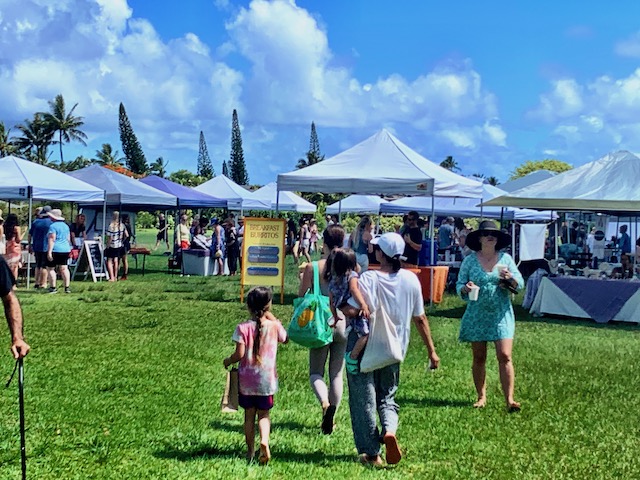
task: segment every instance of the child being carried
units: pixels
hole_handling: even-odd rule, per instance
[[[354,330],[359,337],[351,351],[346,353],[345,358],[348,372],[354,374],[359,373],[358,360],[366,345],[369,333],[369,325],[368,320],[370,316],[369,308],[358,286],[358,275],[356,271],[358,269],[355,252],[351,249],[337,248],[332,253],[327,262],[325,269],[325,278],[328,282],[330,306],[334,319],[338,320],[337,310],[340,309],[347,319],[348,331]],[[346,303],[352,297],[358,302],[360,309],[357,315],[353,315],[354,309]]]

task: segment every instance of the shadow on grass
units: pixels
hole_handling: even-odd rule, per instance
[[[466,306],[460,306],[462,307],[451,308],[444,310],[433,309],[433,310],[428,312],[429,316],[449,318],[456,319],[461,319],[466,309]]]
[[[400,406],[438,407],[449,407],[464,408],[472,406],[472,402],[468,400],[460,400],[436,398],[427,398],[399,397],[398,402]]]
[[[315,426],[306,425],[298,422],[288,421],[283,422],[278,422],[272,426],[272,430],[289,430],[299,432],[308,429],[316,429]],[[209,424],[209,427],[215,430],[222,430],[234,432],[241,431],[243,427],[241,423],[240,425],[231,421],[212,420]],[[240,416],[236,417],[236,420],[242,420],[241,413]]]
[[[187,449],[182,449],[167,444],[163,450],[154,452],[153,455],[157,458],[177,460],[183,462],[187,462],[204,458],[210,458],[213,460],[219,458],[240,459],[244,460],[244,445],[239,449],[226,446],[224,447],[219,447],[215,445],[200,445]],[[303,463],[312,463],[323,464],[335,462],[341,462],[354,463],[354,456],[346,454],[333,454],[321,451],[309,452],[286,450],[278,447],[272,450],[272,455],[280,462]]]
[[[590,319],[584,319],[572,317],[555,316],[534,317],[526,310],[520,307],[514,306],[514,310],[517,320],[530,323],[535,323],[559,325],[572,325],[600,329],[606,329],[630,331],[638,331],[640,326],[640,322],[634,323],[615,321],[611,321],[607,323],[598,323]]]

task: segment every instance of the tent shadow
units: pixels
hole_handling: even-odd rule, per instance
[[[607,323],[598,323],[590,319],[581,319],[573,317],[554,316],[534,317],[524,310],[516,311],[516,320],[531,323],[536,323],[558,325],[570,325],[600,329],[607,329],[629,331],[637,331],[640,326],[640,322],[635,323],[615,321],[611,321]]]
[[[447,318],[458,319],[462,318],[467,306],[461,306],[463,307],[450,308],[446,310],[434,310],[433,312],[429,312],[429,316],[434,316]]]
[[[209,422],[208,426],[215,430],[222,430],[234,432],[240,431],[241,433],[243,427],[242,424],[243,418],[242,413],[238,413],[232,421],[230,416],[228,421],[216,419]],[[283,430],[289,430],[298,432],[306,430],[316,429],[316,425],[308,425],[297,422],[287,421],[283,422],[278,422],[272,425],[272,431]],[[317,428],[318,432],[319,428]]]

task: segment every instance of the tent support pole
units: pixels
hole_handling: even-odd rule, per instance
[[[27,261],[26,287],[28,291],[29,287],[30,289],[30,277],[31,255],[28,248]],[[29,216],[28,225],[31,226],[32,222],[32,208],[33,202],[32,195],[29,195],[29,211],[28,218]]]
[[[106,232],[107,210],[107,196],[105,191],[104,201],[103,206],[103,222],[101,240],[100,242],[103,246],[101,254],[101,266],[102,272],[107,273],[107,281],[108,279],[108,272],[106,268],[104,254],[104,243],[106,239]],[[104,277],[100,277],[101,279]]]
[[[280,189],[279,191],[279,186],[276,182],[276,205],[275,214],[277,215],[279,212],[279,197]]]
[[[341,207],[342,197],[339,201],[338,210],[338,218],[339,222],[337,223],[341,223],[341,216],[342,212]]]
[[[430,256],[430,262],[431,266],[430,271],[430,300],[429,304],[431,309],[433,307],[434,285],[434,269],[437,263],[434,259],[438,257],[435,251],[434,227],[435,217],[435,199],[432,193],[431,200],[431,208],[430,231],[431,243],[430,247],[431,251],[429,252]]]

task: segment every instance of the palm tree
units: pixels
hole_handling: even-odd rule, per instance
[[[67,172],[78,170],[86,167],[92,165],[93,161],[83,156],[78,156],[75,160],[66,163],[62,165],[57,165],[57,167],[60,171]]]
[[[96,158],[93,159],[93,162],[105,166],[123,166],[124,162],[124,157],[118,158],[119,152],[117,151],[114,152],[111,145],[108,143],[104,143],[101,150],[96,150]]]
[[[460,169],[456,160],[451,156],[447,156],[440,164],[440,166],[453,172],[460,171]]]
[[[325,156],[319,157],[314,151],[308,151],[306,154],[306,158],[299,159],[296,165],[296,169],[301,169],[306,167],[317,163],[323,160]]]
[[[491,176],[486,179],[489,184],[493,186],[497,186],[500,183],[497,177],[493,176]]]
[[[6,129],[4,122],[0,122],[0,157],[11,155],[17,152],[18,149],[13,140],[9,136],[12,129]]]
[[[83,117],[73,115],[74,111],[78,104],[75,104],[68,113],[66,112],[64,99],[62,95],[58,94],[53,101],[49,101],[50,112],[43,113],[43,117],[46,123],[53,132],[58,132],[59,136],[58,143],[60,147],[60,165],[64,163],[63,157],[62,144],[76,141],[86,146],[85,140],[88,136],[79,129],[84,124]]]
[[[162,178],[165,178],[167,174],[166,168],[168,165],[169,161],[164,162],[163,157],[158,157],[150,166],[150,172]]]
[[[32,121],[26,120],[15,127],[22,132],[22,136],[15,139],[15,144],[19,150],[30,160],[43,165],[47,164],[48,158],[47,150],[52,141],[54,133],[47,125],[43,118],[43,113],[35,113]]]

